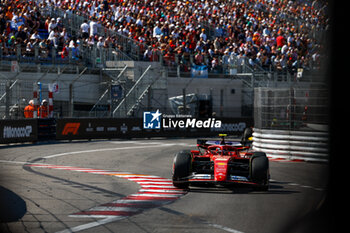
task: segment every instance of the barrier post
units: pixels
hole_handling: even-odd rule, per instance
[[[10,81],[7,81],[6,83],[6,87],[5,94],[6,92],[5,109],[5,118],[8,119],[10,115],[9,113],[10,111],[10,90],[11,92],[10,85]]]
[[[33,118],[38,118],[38,116],[37,111],[39,107],[38,100],[38,87],[37,83],[34,83],[33,86],[33,98],[35,109],[33,113]]]
[[[48,91],[49,103],[49,112],[48,117],[51,118],[53,117],[53,92],[52,88],[53,90],[53,85],[49,85],[48,87],[49,91],[48,89],[49,93]]]

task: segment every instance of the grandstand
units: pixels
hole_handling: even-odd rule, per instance
[[[270,1],[261,0],[255,1],[227,0],[209,1],[159,0],[149,1],[131,0],[127,1],[119,0],[60,1],[42,0],[29,1],[20,0],[16,1],[1,1],[0,22],[0,57],[1,81],[0,86],[1,118],[21,118],[24,105],[32,98],[38,82],[44,83],[41,98],[47,98],[47,88],[54,83],[60,88],[54,95],[54,117],[139,117],[145,109],[161,109],[163,113],[172,111],[168,102],[171,97],[189,94],[205,94],[211,96],[213,106],[212,111],[219,116],[238,117],[253,115],[254,87],[299,87],[324,89],[325,76],[321,75],[326,67],[329,21],[327,0]],[[117,99],[113,97],[114,90],[119,90]],[[239,104],[231,105],[232,101]]]

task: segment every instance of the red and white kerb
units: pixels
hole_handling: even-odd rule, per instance
[[[84,172],[93,174],[114,176],[126,179],[135,182],[141,186],[141,189],[136,193],[111,202],[72,214],[70,217],[82,217],[105,218],[118,216],[123,217],[133,216],[142,212],[147,209],[159,207],[166,204],[172,203],[187,193],[185,190],[174,187],[171,179],[164,178],[157,176],[142,174],[135,174],[127,172],[114,171],[66,166],[62,166],[39,164],[29,164],[25,166],[47,168],[72,171]]]

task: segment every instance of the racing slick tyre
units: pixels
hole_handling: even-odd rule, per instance
[[[254,152],[251,158],[250,163],[250,175],[251,179],[253,182],[258,184],[259,185],[252,187],[255,189],[253,190],[262,191],[267,191],[269,186],[269,161],[264,152]]]
[[[253,132],[252,128],[245,128],[241,139],[241,144],[244,145],[248,144],[250,142],[249,138],[252,137]]]
[[[190,175],[191,169],[192,155],[190,151],[179,151],[175,156],[173,166],[173,174],[172,178],[174,186],[180,188],[188,188],[189,185],[187,177]]]

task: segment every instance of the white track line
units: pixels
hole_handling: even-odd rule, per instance
[[[121,207],[105,206],[99,206],[91,208],[90,207],[89,211],[117,211],[134,212],[138,212],[144,209],[138,208],[134,208],[136,207],[131,208],[127,207]],[[105,216],[106,218],[106,215]]]
[[[105,148],[90,150],[77,151],[61,153],[57,154],[50,155],[42,157],[43,159],[47,159],[59,157],[69,155],[79,154],[86,153],[90,153],[108,151],[123,150],[140,149],[144,149],[158,147],[169,146],[173,146],[177,144],[160,144],[152,145],[146,144],[149,146],[137,146],[121,147]]]
[[[164,189],[140,189],[139,192],[157,192],[164,193],[162,192],[166,193],[168,192],[171,193],[185,193],[184,191],[180,190]]]
[[[206,224],[212,227],[226,231],[232,233],[243,233],[243,232],[230,228],[217,224],[215,224],[207,222]]]
[[[162,182],[151,182],[153,181],[147,182],[148,181],[144,182],[140,181],[142,182],[137,182],[138,184],[143,185],[150,185],[159,184],[163,185],[161,184],[168,185],[173,185],[173,183],[171,182],[166,181]]]
[[[114,201],[110,202],[112,203],[123,204],[128,204],[132,203],[139,204],[149,204],[160,205],[164,205],[173,202],[172,200],[151,200],[133,199],[122,199]]]
[[[131,197],[164,197],[175,198],[183,196],[185,194],[154,194],[142,193],[139,193],[135,194],[128,195]]]
[[[96,221],[81,225],[67,229],[62,231],[56,232],[57,233],[67,233],[78,232],[84,230],[85,230],[102,225],[113,222],[119,220],[127,218],[126,216],[116,216],[114,217],[109,217]],[[93,216],[85,216],[90,218]]]

